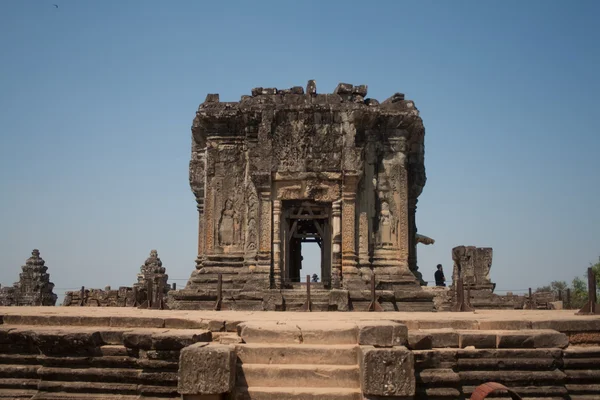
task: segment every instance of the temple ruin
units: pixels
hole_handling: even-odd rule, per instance
[[[89,288],[82,287],[80,291],[66,291],[62,306],[69,306],[112,307],[132,307],[155,308],[164,308],[163,299],[172,287],[168,283],[168,276],[161,260],[158,255],[157,250],[151,250],[149,256],[140,268],[140,272],[137,275],[137,282],[130,286],[122,286],[117,289],[111,289],[110,285],[103,289]]]
[[[50,282],[50,278],[47,272],[48,268],[45,264],[45,261],[40,257],[40,253],[38,249],[33,249],[31,257],[27,259],[26,263],[22,268],[19,281],[14,283],[12,287],[5,287],[0,289],[0,306],[54,306],[57,300],[57,295],[53,293],[54,283]]]
[[[211,308],[215,301],[218,276],[222,277],[223,299],[231,309],[290,310],[302,305],[302,243],[316,242],[321,250],[321,282],[312,284],[315,307],[324,310],[366,309],[369,302],[369,283],[373,274],[383,308],[391,310],[432,310],[431,295],[421,290],[416,254],[417,234],[415,219],[417,200],[426,182],[424,162],[424,126],[414,102],[397,93],[381,103],[367,97],[367,86],[342,83],[330,94],[317,94],[315,81],[310,81],[305,89],[296,86],[290,89],[257,88],[238,102],[220,102],[218,94],[209,94],[198,110],[192,126],[192,153],[190,165],[190,183],[197,202],[199,222],[196,268],[184,289],[170,293],[170,305],[182,309]]]

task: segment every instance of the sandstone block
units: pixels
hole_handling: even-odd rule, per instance
[[[335,308],[335,311],[349,311],[349,302],[348,291],[346,290],[335,289],[331,289],[329,293],[329,305],[331,308]]]
[[[234,346],[200,343],[183,348],[180,356],[179,371],[178,392],[183,395],[202,394],[219,394],[231,392],[235,386],[236,363],[236,358]]]
[[[534,331],[536,330],[531,331],[518,331],[514,332],[508,331],[499,331],[497,335],[497,348],[565,348],[569,343],[568,337],[564,334],[551,330],[544,330]]]
[[[334,89],[334,94],[343,95],[352,94],[353,85],[352,84],[344,83],[339,83],[335,90]]]
[[[415,384],[414,361],[412,353],[406,347],[380,348],[376,348],[372,346],[361,346],[360,351],[360,374],[361,388],[364,394],[368,396],[413,396],[415,392]]]
[[[306,90],[306,94],[309,95],[315,95],[317,94],[316,81],[314,80],[309,80],[307,84]]]
[[[205,103],[212,102],[219,102],[219,94],[207,94],[205,101]]]
[[[179,350],[185,347],[198,342],[210,342],[212,338],[211,332],[204,330],[168,330],[163,332],[159,332],[140,329],[123,333],[123,342],[126,347],[147,350]]]
[[[495,348],[497,339],[495,333],[488,333],[473,331],[464,331],[459,333],[459,348],[465,348],[471,346],[475,348],[480,349]]]
[[[428,342],[426,338],[428,335],[431,339],[431,348],[459,348],[459,335],[454,329],[432,329],[428,330],[409,331],[409,346],[421,344],[420,349],[426,349],[426,347],[421,347]]]
[[[425,350],[432,349],[433,345],[433,339],[432,335],[419,331],[414,331],[412,330],[408,332],[408,348],[415,350]]]
[[[359,85],[357,86],[353,86],[352,91],[353,94],[363,96],[361,97],[365,97],[367,95],[367,91],[368,89],[367,85]]]
[[[392,321],[362,321],[357,323],[358,329],[358,345],[369,345],[379,347],[388,347],[406,345],[408,341],[408,330],[406,326]]]
[[[238,331],[240,336],[245,343],[276,343],[305,344],[357,344],[357,328],[355,324],[345,323],[338,323],[333,326],[327,322],[319,322],[315,321],[310,323],[304,322],[274,323],[249,322],[238,325]]]
[[[548,305],[549,309],[554,310],[562,310],[563,308],[563,301],[557,301],[553,302],[549,302]]]
[[[33,342],[42,353],[48,355],[93,355],[101,353],[100,346],[102,346],[103,342],[99,333],[95,331],[82,332],[67,330],[47,330],[39,329],[32,333]]]
[[[178,329],[207,329],[208,325],[206,321],[200,320],[193,320],[182,318],[164,318],[164,324],[165,328]]]

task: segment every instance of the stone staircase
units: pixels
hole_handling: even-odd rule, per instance
[[[180,398],[177,389],[177,381],[179,353],[182,348],[197,342],[209,342],[212,338],[211,333],[205,330],[185,329],[62,327],[44,326],[20,326],[0,325],[0,399],[63,400],[127,400],[142,399],[147,400]]]
[[[344,400],[358,400],[362,399],[358,361],[358,346],[355,338],[323,336],[313,336],[305,343],[301,334],[295,337],[287,332],[264,332],[266,339],[251,335],[244,338],[247,343],[236,345],[237,362],[236,369],[236,384],[234,395],[234,400],[314,400],[321,399]]]

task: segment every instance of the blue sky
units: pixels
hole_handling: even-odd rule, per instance
[[[256,86],[287,88],[316,78],[318,92],[332,92],[338,82],[369,85],[369,96],[382,100],[399,91],[416,102],[426,126],[426,164],[428,180],[418,204],[417,222],[420,233],[436,238],[436,245],[419,247],[419,266],[429,281],[438,262],[451,271],[451,247],[462,244],[494,247],[492,278],[500,289],[516,290],[583,275],[586,267],[600,257],[600,182],[598,160],[600,137],[597,119],[600,108],[600,29],[597,23],[600,3],[593,1],[418,1],[353,2],[349,1],[218,1],[12,1],[3,1],[0,24],[0,283],[13,284],[32,248],[40,248],[59,293],[65,288],[130,285],[150,250],[156,247],[170,276],[182,287],[195,265],[197,214],[188,179],[192,118],[207,93],[220,93],[222,101],[235,101]]]

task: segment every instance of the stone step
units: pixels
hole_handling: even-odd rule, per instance
[[[125,346],[121,345],[105,345],[100,347],[101,354],[104,356],[121,357],[127,357],[128,355],[127,349]]]
[[[135,369],[99,368],[65,368],[43,367],[38,370],[38,376],[45,381],[85,382],[129,383],[136,384],[139,382],[140,370]]]
[[[33,365],[24,365],[4,364],[0,364],[0,378],[23,378],[34,379],[38,377],[37,373],[41,366]]]
[[[8,399],[12,400],[21,399],[32,399],[36,392],[36,390],[18,389],[6,389],[2,388],[4,389],[0,389],[0,399]]]
[[[40,363],[38,359],[39,355],[25,354],[0,354],[0,364],[7,364],[30,365],[39,365]]]
[[[239,387],[235,389],[234,400],[362,400],[362,395],[360,389],[334,388],[310,387],[304,387],[300,388],[296,387]]]
[[[26,399],[37,400],[155,400],[176,399],[180,399],[180,395],[164,397],[166,396],[153,397],[134,395],[108,394],[90,394],[80,393],[58,392],[40,392],[31,397],[31,395]],[[0,394],[0,400],[2,397]]]
[[[100,394],[104,395],[108,394],[129,395],[138,395],[137,386],[136,384],[130,384],[106,382],[80,382],[48,381],[40,381],[38,385],[39,392],[62,392],[82,394]]]
[[[312,322],[289,322],[285,323],[279,322],[249,322],[240,324],[238,327],[240,335],[245,343],[258,343],[275,344],[279,343],[294,344],[343,344],[354,345],[358,343],[358,329],[356,324],[340,322],[333,324],[327,321],[314,321]]]
[[[8,378],[0,379],[0,393],[10,389],[11,390],[27,390],[25,389],[37,390],[37,386],[39,381],[39,379]]]
[[[236,346],[236,353],[239,361],[244,365],[249,364],[316,364],[320,365],[324,364],[335,365],[357,365],[357,345],[313,345],[299,344],[301,345],[289,344],[284,345],[252,343],[250,344],[241,344]]]
[[[249,387],[257,386],[262,387],[300,387],[359,388],[359,366],[337,365],[331,365],[283,364],[237,364],[237,382],[241,385]]]

